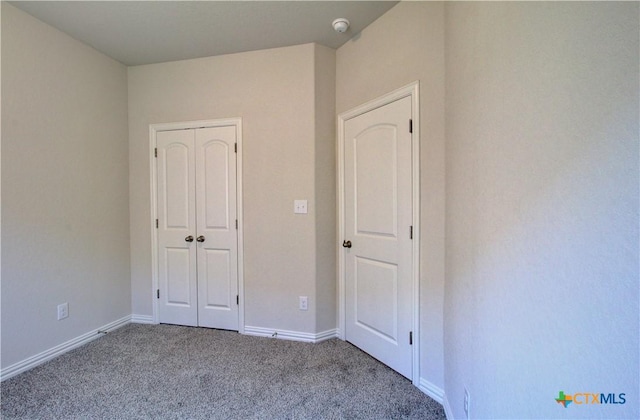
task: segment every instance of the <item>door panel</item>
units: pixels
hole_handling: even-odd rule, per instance
[[[363,258],[357,258],[354,273],[354,294],[356,298],[355,307],[355,322],[357,326],[367,329],[372,333],[395,344],[397,343],[397,299],[392,299],[388,303],[388,296],[397,296],[397,265]]]
[[[198,251],[198,286],[199,292],[198,317],[200,326],[233,330],[238,330],[238,308],[236,297],[238,293],[236,207],[236,155],[234,149],[237,129],[233,126],[223,127],[205,128],[196,130],[196,170],[197,214],[198,235],[204,237],[205,241],[197,244]]]
[[[171,280],[167,284],[166,301],[168,304],[189,306],[193,303],[192,298],[189,281],[191,274],[190,253],[188,249],[176,248],[167,248],[165,250],[165,257],[167,278]]]
[[[411,174],[411,134],[408,129],[411,116],[411,97],[405,97],[346,121],[344,126],[345,208],[345,239],[352,242],[352,248],[345,248],[345,292],[346,339],[405,376],[412,377],[412,353],[409,338],[412,322],[412,250],[409,232],[412,223]]]
[[[165,187],[163,192],[166,198],[164,201],[166,214],[166,227],[188,229],[193,222],[190,213],[194,209],[190,207],[190,199],[189,195],[193,180],[189,178],[193,163],[190,147],[184,144],[174,142],[169,144],[163,149],[164,155],[161,159],[164,164],[164,174],[166,174],[166,180]]]
[[[204,165],[202,169],[204,173],[204,186],[203,191],[205,192],[204,205],[205,216],[202,220],[206,229],[216,229],[229,230],[229,168],[230,148],[228,143],[219,140],[212,140],[201,145],[202,149],[203,159],[200,163]]]
[[[196,229],[195,206],[195,173],[194,136],[192,132],[182,130],[180,131],[167,131],[157,133],[158,162],[158,245],[159,283],[160,295],[158,308],[159,322],[193,326],[197,326],[197,295],[195,262],[196,264],[196,249],[195,242],[188,242],[184,239],[195,234]]]
[[[206,291],[200,298],[204,298],[204,307],[210,309],[218,309],[231,310],[231,303],[230,294],[232,290],[231,284],[230,265],[230,254],[228,250],[215,250],[209,249],[204,251],[206,258],[205,272],[202,277],[206,281],[205,285]]]
[[[396,154],[396,145],[394,141],[397,137],[396,128],[390,125],[380,125],[369,128],[353,138],[353,157],[355,162],[354,189],[356,203],[356,217],[354,221],[358,234],[365,234],[395,237],[397,233],[396,212],[397,207]],[[380,162],[388,162],[388,165],[380,165]],[[386,200],[380,200],[381,196]]]

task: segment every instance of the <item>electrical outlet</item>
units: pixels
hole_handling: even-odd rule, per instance
[[[467,420],[471,419],[470,418],[470,398],[469,391],[468,391],[465,386],[464,391],[464,410]]]
[[[302,311],[307,311],[308,309],[308,297],[306,296],[299,296],[299,309]]]
[[[307,214],[307,200],[294,200],[294,213],[299,214]]]
[[[57,306],[57,320],[61,320],[67,318],[69,315],[68,303],[65,302]]]

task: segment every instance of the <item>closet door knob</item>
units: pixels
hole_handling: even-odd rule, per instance
[[[343,240],[343,247],[347,248],[351,248],[352,246],[352,245],[351,241],[349,241],[345,240],[344,242]]]
[[[187,242],[193,242],[194,239],[193,236],[190,235],[186,237],[185,240]]]
[[[196,239],[198,243],[199,242],[201,243],[205,241],[205,237],[201,235],[202,236],[198,236]]]

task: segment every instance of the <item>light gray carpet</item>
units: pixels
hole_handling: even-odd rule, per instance
[[[421,392],[406,379],[348,343],[335,339],[315,344],[246,336],[226,331],[165,325],[143,325],[131,324],[20,375],[1,383],[1,414],[3,419],[311,419],[401,419],[445,419],[442,406]]]

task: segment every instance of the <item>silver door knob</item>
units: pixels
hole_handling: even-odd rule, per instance
[[[196,238],[197,242],[200,242],[201,243],[205,241],[205,237],[201,235]]]
[[[194,239],[193,236],[190,235],[186,237],[185,240],[187,242],[193,242]]]
[[[344,240],[343,243],[343,247],[347,248],[351,248],[352,246],[352,245],[351,241]]]

